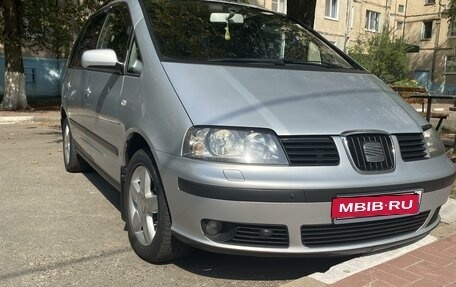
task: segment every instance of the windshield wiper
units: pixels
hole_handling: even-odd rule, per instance
[[[219,62],[238,63],[258,63],[275,64],[277,60],[276,59],[262,58],[213,58],[215,59],[210,59],[207,61],[212,62]]]
[[[288,64],[299,65],[304,65],[322,67],[327,68],[346,69],[350,69],[350,68],[332,64],[328,63],[324,63],[317,61],[308,61],[295,59],[279,58],[280,59],[272,58],[216,58],[207,60],[210,62],[216,62],[239,63],[256,63],[265,64],[284,65]]]
[[[327,68],[347,69],[349,69],[350,68],[346,67],[329,63],[325,63],[318,61],[309,61],[293,59],[281,58],[277,60],[277,64],[281,64],[283,65],[288,64],[305,65],[322,67]]]

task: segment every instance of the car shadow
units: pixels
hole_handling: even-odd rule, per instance
[[[94,172],[86,172],[82,174],[100,191],[100,192],[119,212],[121,211],[120,202],[121,198],[120,197],[120,192],[117,190],[97,173],[93,171]]]
[[[282,257],[256,257],[220,254],[193,248],[189,255],[165,264],[172,264],[188,272],[205,277],[230,280],[263,280],[267,281],[278,280],[294,280],[311,274],[317,272],[325,272],[333,266],[345,261],[354,257],[325,257],[321,258],[301,257],[294,257],[290,258]],[[83,174],[120,213],[120,193],[97,173],[93,172]]]
[[[53,126],[48,126],[48,131],[42,132],[36,132],[35,134],[40,136],[44,135],[51,136],[52,138],[50,142],[47,142],[53,144],[58,144],[63,142],[61,129],[59,125],[51,125]],[[27,129],[34,129],[37,127],[27,127]]]
[[[229,255],[213,253],[201,250],[195,249],[190,254],[173,262],[177,266],[189,272],[202,276],[221,279],[232,280],[263,280],[267,281],[278,280],[294,280],[318,272],[325,272],[333,266],[353,258],[354,257],[327,257],[323,258],[299,257],[288,258],[276,257],[256,257]]]

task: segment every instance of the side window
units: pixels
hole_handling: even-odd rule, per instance
[[[314,43],[313,42],[309,42],[308,53],[307,57],[307,61],[315,63],[321,63],[321,55],[319,47]]]
[[[135,39],[132,44],[129,60],[128,61],[127,72],[130,73],[138,75],[141,74],[143,67],[141,53],[139,49],[139,47]]]
[[[102,13],[92,17],[89,21],[85,28],[85,31],[82,33],[73,49],[69,62],[69,68],[75,68],[82,67],[81,62],[81,57],[84,51],[91,49],[95,49],[97,45],[98,39],[99,36],[106,18],[106,13]]]
[[[118,5],[114,6],[108,16],[106,23],[103,28],[101,35],[96,48],[99,49],[111,49],[115,51],[119,62],[125,62],[129,41],[128,41],[132,30],[132,26],[130,17],[127,5]]]

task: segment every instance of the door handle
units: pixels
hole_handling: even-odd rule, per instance
[[[67,90],[70,90],[71,86],[71,82],[67,82],[66,85],[65,84]]]
[[[90,97],[91,93],[91,92],[90,88],[87,88],[86,91],[85,89],[83,94],[86,99],[88,99]]]
[[[125,107],[127,104],[127,100],[123,100],[125,99],[121,100],[120,105],[121,103],[121,106]]]

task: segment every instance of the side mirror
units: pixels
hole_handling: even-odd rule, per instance
[[[122,65],[118,61],[115,51],[111,49],[95,49],[89,50],[83,52],[81,60],[82,65],[84,68],[91,67],[117,68]]]

